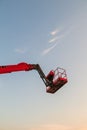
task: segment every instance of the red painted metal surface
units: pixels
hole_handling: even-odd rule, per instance
[[[46,92],[50,93],[54,93],[62,87],[68,82],[66,72],[65,70],[61,68],[57,68],[54,72],[55,73],[51,73],[54,71],[51,72],[51,70],[47,77],[48,80],[49,78],[49,81],[51,76],[51,79],[52,84],[46,87]],[[53,76],[53,77],[52,78],[52,76]],[[52,79],[53,79],[53,80],[52,81]]]
[[[25,63],[26,62],[21,62],[23,63],[20,63],[16,65],[8,65],[0,66],[0,74],[9,73],[19,71],[28,71],[34,69],[33,65]]]

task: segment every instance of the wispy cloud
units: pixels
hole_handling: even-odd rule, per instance
[[[60,30],[61,29],[56,29],[51,32],[50,33],[51,35],[49,40],[48,41],[48,42],[50,46],[49,48],[45,49],[42,53],[42,55],[45,55],[52,51],[56,46],[60,40],[61,40],[65,37],[70,33],[71,29],[69,29],[65,31],[64,29]]]
[[[17,53],[23,54],[27,52],[27,49],[23,48],[16,48],[15,51]]]
[[[54,43],[54,45],[52,45],[48,48],[43,51],[42,54],[43,55],[45,55],[52,51],[56,46],[57,45],[56,41],[61,37],[57,36],[57,33],[61,31],[57,29],[56,29],[54,30],[51,32],[50,31],[51,36],[50,41],[49,39],[48,43]]]
[[[54,45],[46,49],[42,52],[42,55],[46,55],[47,54],[55,48],[57,44],[54,44]]]
[[[37,127],[32,127],[31,130],[71,130],[69,126],[60,125],[56,124],[43,124],[45,125],[35,126]]]
[[[57,34],[57,33],[61,31],[57,29],[56,29],[53,31],[49,33],[53,36]]]
[[[49,125],[44,125],[44,128],[51,130],[59,130],[57,129],[64,130],[68,130],[69,127],[63,126],[63,125],[51,124],[47,124]]]
[[[52,43],[58,40],[58,37],[55,37],[51,39],[50,38],[49,43]]]
[[[62,34],[53,38],[48,41],[49,43],[53,43],[61,39],[66,35]]]

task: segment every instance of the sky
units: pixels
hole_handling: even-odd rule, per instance
[[[46,88],[44,84],[36,71],[23,72],[7,74],[0,75],[0,130],[62,130],[87,130],[87,68],[86,70],[87,64],[87,28],[87,0],[26,0],[0,0],[0,65],[17,64],[21,62],[26,62],[32,64],[40,64],[46,76],[50,70],[54,70],[58,67],[61,67],[65,69],[67,73],[68,83],[58,91],[54,94],[50,94],[46,93]]]

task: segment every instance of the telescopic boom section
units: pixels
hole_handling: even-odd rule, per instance
[[[0,74],[8,73],[20,71],[28,71],[34,69],[34,65],[30,64],[28,64],[23,62],[21,63],[20,63],[16,65],[6,65],[0,66]]]

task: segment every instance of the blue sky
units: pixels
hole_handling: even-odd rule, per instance
[[[87,35],[87,0],[25,0],[0,0],[0,65],[12,64],[16,64],[20,62],[24,62],[36,64],[36,63],[40,64],[45,74],[46,74],[52,69],[54,69],[59,66],[66,69],[68,78],[68,83],[56,93],[52,95],[46,93],[45,86],[36,71],[13,73],[4,75],[0,75],[0,129],[3,130],[65,130],[87,130],[87,76],[87,69],[86,71],[87,63]]]

